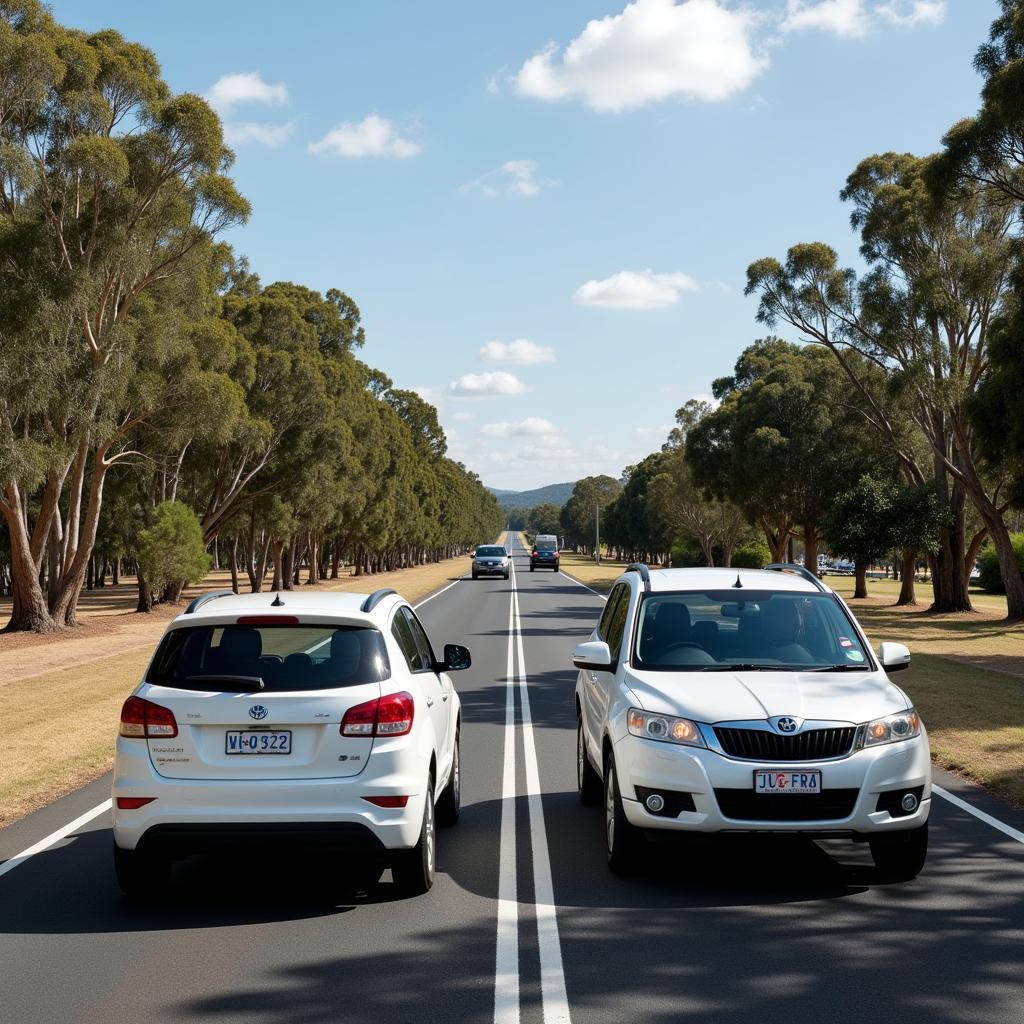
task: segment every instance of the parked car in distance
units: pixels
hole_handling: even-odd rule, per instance
[[[538,568],[550,568],[557,572],[560,566],[560,552],[558,536],[539,534],[535,537],[531,551],[530,560],[530,572]]]
[[[606,859],[614,872],[629,872],[643,858],[645,833],[797,833],[817,837],[847,837],[868,843],[878,872],[892,881],[912,878],[922,869],[927,852],[931,775],[928,735],[909,697],[890,681],[888,674],[909,667],[910,653],[901,643],[882,643],[877,657],[845,603],[805,568],[786,565],[760,570],[630,568],[615,584],[591,639],[575,649],[578,789],[583,803],[604,804]]]
[[[472,559],[472,579],[476,580],[482,575],[498,575],[508,580],[510,572],[510,561],[508,551],[501,545],[480,545],[475,549]]]
[[[339,876],[366,863],[390,864],[395,885],[405,895],[421,894],[433,886],[437,824],[455,824],[461,811],[460,701],[448,673],[471,665],[467,648],[447,644],[439,661],[412,607],[390,589],[368,594],[332,593],[236,596],[229,591],[203,594],[171,622],[143,678],[122,708],[113,775],[114,866],[121,888],[131,896],[157,894],[168,878],[173,858],[236,843],[250,859],[268,842],[322,845],[339,856]]]

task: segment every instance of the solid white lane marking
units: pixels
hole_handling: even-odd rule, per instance
[[[30,847],[0,865],[0,877],[20,866],[37,854],[42,852],[64,839],[103,813],[110,810],[112,806],[111,798],[93,808]]]
[[[513,566],[512,581],[512,594],[515,612],[514,628],[517,648],[525,768],[530,824],[535,907],[537,920],[543,1018],[545,1024],[568,1024],[571,1020],[566,989],[549,853],[547,842],[538,765],[531,713],[515,572]]]
[[[494,1024],[518,1024],[520,1017],[517,873],[515,823],[516,778],[515,773],[515,693],[513,628],[514,598],[513,594],[510,598],[506,679],[506,698],[500,830],[495,985]]]
[[[453,581],[446,586],[420,601],[412,606],[415,609],[417,609],[435,598],[440,596],[452,588],[459,582],[465,581],[466,577],[464,576]]]
[[[968,813],[1002,833],[1020,843],[1024,844],[1024,832],[1014,828],[974,806],[967,801],[933,783],[932,792],[937,794],[960,809]]]
[[[588,591],[598,597],[603,601],[607,601],[607,596],[591,588],[560,570],[558,574],[564,577],[564,578]]]

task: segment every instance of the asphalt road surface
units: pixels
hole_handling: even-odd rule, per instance
[[[207,1024],[391,1024],[395,1022],[758,1022],[1024,1022],[1024,833],[1024,818],[942,775],[941,785],[1011,827],[1005,832],[945,799],[933,800],[931,857],[920,879],[904,885],[876,885],[866,849],[849,844],[729,838],[692,852],[669,848],[655,854],[645,877],[625,880],[610,875],[604,863],[601,810],[581,807],[575,795],[572,647],[594,626],[602,598],[560,574],[530,571],[520,548],[513,580],[460,581],[421,604],[419,611],[435,643],[464,642],[473,652],[474,668],[455,677],[463,702],[463,815],[458,827],[439,833],[438,882],[427,897],[404,901],[392,898],[388,874],[366,892],[354,887],[343,866],[303,855],[191,860],[178,864],[168,894],[141,907],[124,901],[113,879],[107,814],[100,813],[23,862],[11,859],[98,806],[109,796],[109,776],[0,833],[0,944],[0,1020],[5,1024],[203,1022]]]

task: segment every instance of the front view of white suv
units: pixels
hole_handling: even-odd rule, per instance
[[[577,773],[581,800],[604,805],[607,858],[614,872],[634,869],[647,831],[793,833],[868,841],[878,872],[892,881],[913,878],[926,859],[930,798],[930,757],[926,731],[909,698],[886,674],[909,666],[910,654],[902,644],[882,643],[877,658],[846,604],[807,570],[785,564],[762,570],[695,569],[653,570],[637,564],[616,581],[591,640],[576,647]]]
[[[338,853],[342,867],[356,860],[390,864],[397,889],[412,896],[432,887],[435,869],[435,824],[454,824],[460,812],[460,701],[447,672],[470,666],[469,651],[449,644],[439,662],[412,607],[391,590],[368,595],[335,593],[237,596],[225,591],[203,595],[171,622],[141,682],[122,707],[113,778],[114,863],[119,883],[128,895],[153,895],[167,881],[172,859],[234,842],[254,856],[267,845],[282,843],[324,846]]]

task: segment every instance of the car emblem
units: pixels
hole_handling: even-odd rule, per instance
[[[267,717],[269,711],[267,707],[263,705],[258,704],[250,707],[249,712],[250,717],[256,720],[261,720]]]
[[[799,723],[797,719],[790,717],[780,717],[775,722],[776,729],[781,733],[790,734],[796,732],[799,727]]]

